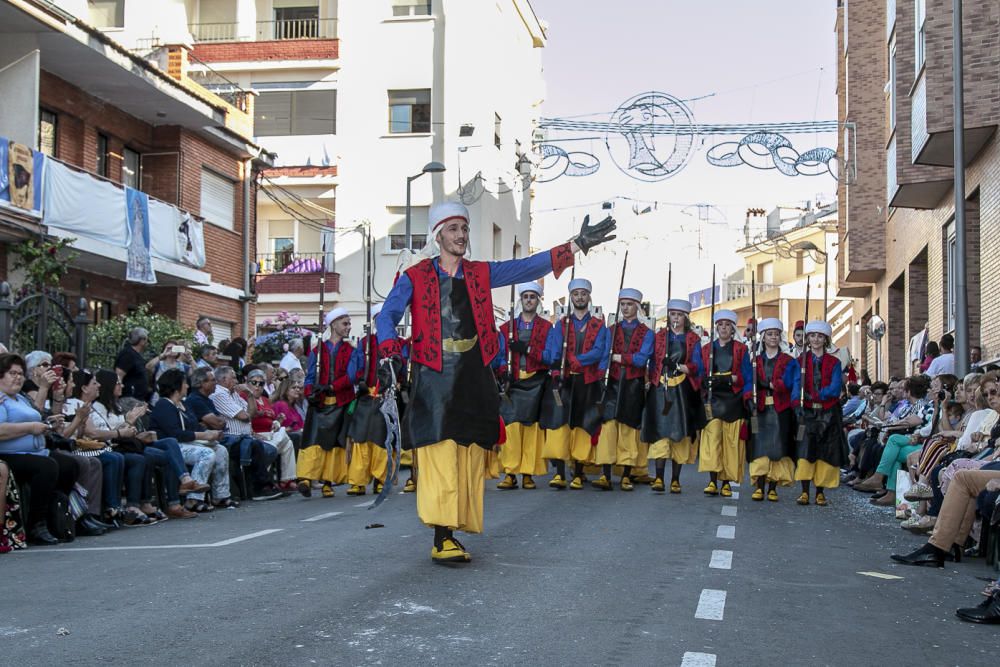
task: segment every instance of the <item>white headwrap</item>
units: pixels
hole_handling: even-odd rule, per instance
[[[337,306],[327,313],[324,319],[324,326],[328,327],[336,320],[349,315],[349,312],[346,308]]]

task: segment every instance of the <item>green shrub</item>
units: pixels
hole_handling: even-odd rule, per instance
[[[139,306],[134,312],[116,317],[89,328],[87,366],[91,368],[113,368],[114,361],[126,340],[129,332],[136,327],[144,327],[149,333],[149,344],[146,350],[146,357],[150,358],[160,353],[168,340],[182,341],[190,350],[193,346],[194,329],[184,326],[172,318],[150,312],[150,305],[146,303]]]

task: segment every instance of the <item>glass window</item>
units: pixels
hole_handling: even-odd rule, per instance
[[[234,229],[236,191],[234,182],[207,169],[202,168],[200,214],[209,222],[228,229]]]
[[[501,126],[502,122],[499,114],[495,113],[494,130],[494,143],[496,148],[501,148],[502,141],[501,140]]]
[[[332,90],[278,91],[260,93],[255,102],[255,136],[279,136],[336,134],[336,120],[337,90]]]
[[[97,134],[96,162],[96,173],[103,177],[108,177],[108,137],[102,134]]]
[[[888,64],[889,69],[887,98],[890,130],[894,130],[896,126],[896,96],[897,78],[896,55],[896,40],[894,35],[889,43]]]
[[[122,176],[121,181],[123,185],[136,189],[141,189],[140,185],[141,171],[141,157],[139,153],[128,148],[124,148],[123,155]]]
[[[416,90],[402,90],[388,91],[389,117],[389,133],[429,133],[431,129],[430,89],[418,89]]]
[[[431,0],[392,0],[392,4],[393,16],[427,16],[432,14],[432,4]]]
[[[274,256],[274,271],[280,272],[292,262],[294,258],[294,238],[281,237],[279,238],[270,238],[271,245]]]
[[[55,113],[44,110],[40,110],[39,143],[39,151],[48,156],[52,157],[56,157],[57,142],[57,117]]]
[[[87,0],[90,22],[94,27],[101,28],[120,28],[124,27],[124,0]]]
[[[405,223],[406,211],[405,207],[387,207],[387,211],[396,220],[390,224],[386,252],[392,253],[400,251],[406,247],[405,240]],[[412,239],[411,250],[418,251],[423,248],[427,240],[428,217],[429,207],[425,206],[412,206],[411,211],[411,235]]]
[[[926,4],[925,0],[915,0],[915,67],[917,73],[924,67],[926,53]]]
[[[311,6],[285,7],[274,7],[274,30],[272,38],[277,40],[292,39],[310,39],[318,37],[319,8],[316,4]]]
[[[945,270],[946,284],[945,288],[946,310],[946,331],[954,331],[956,323],[956,314],[957,292],[956,288],[957,276],[957,249],[955,224],[953,219],[946,226],[944,230],[945,254]]]

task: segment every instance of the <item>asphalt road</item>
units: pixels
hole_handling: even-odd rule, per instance
[[[922,541],[898,529],[894,520],[850,490],[833,491],[829,508],[795,506],[793,489],[783,489],[780,503],[753,503],[745,484],[738,499],[707,498],[700,492],[705,480],[689,466],[683,495],[655,495],[642,485],[633,492],[523,490],[500,492],[488,481],[485,534],[460,537],[475,559],[467,566],[439,566],[429,560],[431,533],[416,520],[413,495],[394,495],[376,512],[357,506],[367,499],[345,497],[341,486],[335,499],[293,497],[211,514],[0,557],[0,661],[12,665],[299,665],[434,664],[737,665],[995,665],[1000,638],[993,627],[958,622],[953,609],[977,603],[987,569],[982,560],[952,564],[944,571],[898,566],[888,559],[890,551],[915,549]]]

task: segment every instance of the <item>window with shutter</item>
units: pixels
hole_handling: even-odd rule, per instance
[[[235,183],[203,167],[201,183],[201,215],[210,223],[229,229],[234,229],[235,205]]]
[[[276,136],[336,134],[336,90],[307,90],[305,91],[283,91],[261,92],[255,103],[255,136]]]

